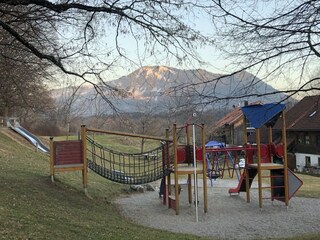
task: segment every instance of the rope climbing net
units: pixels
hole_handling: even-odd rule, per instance
[[[170,173],[170,146],[169,142],[161,142],[162,145],[152,150],[141,153],[126,153],[113,150],[103,146],[87,135],[86,137],[87,143],[87,166],[96,173],[112,181],[124,184],[142,184],[152,182],[162,178]]]

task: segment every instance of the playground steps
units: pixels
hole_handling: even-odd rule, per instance
[[[284,173],[283,169],[274,169],[270,171],[271,181],[271,198],[272,202],[274,200],[284,201],[285,197],[284,178]]]
[[[263,188],[271,188],[271,201],[276,200],[280,201],[285,202],[285,195],[284,172],[284,168],[280,169],[278,165],[273,164],[270,169],[271,186]],[[249,177],[249,185],[251,189],[251,187],[253,180],[257,174],[257,168],[250,168],[245,170],[241,176],[238,186],[235,188],[230,188],[228,192],[231,194],[239,194],[239,192],[246,192],[246,172],[248,169]],[[288,196],[290,200],[303,184],[302,180],[297,177],[289,168],[287,168],[288,174],[288,189],[289,193]]]
[[[277,170],[271,170],[271,190],[272,188],[271,195],[271,200],[278,200],[284,202],[285,202],[285,197],[284,178],[284,174],[283,170]],[[299,178],[288,168],[287,170],[288,172],[288,195],[289,201],[303,184],[302,180]]]

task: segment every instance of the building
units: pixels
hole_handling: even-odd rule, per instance
[[[240,107],[235,107],[234,109],[225,116],[216,122],[214,127],[210,133],[209,131],[210,138],[227,144],[236,145],[242,145],[243,143],[243,115]]]
[[[225,116],[216,122],[214,128],[209,133],[210,138],[218,141],[223,142],[229,145],[234,145],[238,146],[244,144],[244,128],[243,123],[244,119],[243,114],[241,107],[236,107]],[[263,143],[268,143],[267,134],[267,129],[264,125],[261,129],[262,134],[261,141]],[[248,135],[249,133],[248,140],[250,143],[256,143],[255,134],[247,129]],[[260,102],[256,102],[254,103],[248,105],[260,104]]]
[[[295,161],[296,170],[301,172],[320,173],[320,94],[315,96],[309,96],[305,97],[288,111],[286,115],[287,143],[288,151],[288,155],[293,155],[292,161]],[[278,133],[280,130],[277,122],[275,129]]]

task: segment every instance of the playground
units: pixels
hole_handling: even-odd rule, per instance
[[[114,182],[131,185],[148,183],[152,182],[158,191],[141,194],[133,194],[118,198],[113,202],[119,209],[123,216],[141,225],[181,233],[188,233],[200,236],[214,236],[220,239],[248,239],[282,237],[288,237],[319,232],[317,220],[320,216],[320,211],[315,211],[314,206],[320,205],[320,199],[292,198],[303,183],[296,175],[287,168],[285,132],[285,126],[282,131],[283,141],[276,145],[272,142],[272,123],[281,115],[284,123],[283,105],[266,105],[267,110],[263,117],[263,121],[254,126],[257,131],[257,145],[246,144],[242,147],[228,148],[224,146],[209,148],[205,143],[205,125],[188,124],[181,126],[174,125],[171,139],[168,128],[164,137],[159,137],[133,134],[88,128],[81,126],[81,136],[78,140],[58,141],[51,138],[50,145],[50,172],[51,180],[54,184],[56,173],[67,171],[82,171],[82,184],[86,195],[90,197],[88,193],[88,168],[102,177]],[[143,152],[129,152],[117,151],[99,143],[98,137],[102,134],[115,135],[129,137],[154,140],[158,142],[158,146]],[[260,126],[265,123],[269,124],[269,144],[260,144]],[[263,106],[254,106],[250,113],[258,111]],[[251,123],[256,123],[255,119],[250,119],[250,114],[246,114]],[[197,128],[199,137],[196,146],[196,132]],[[240,158],[245,160],[242,168]],[[35,145],[40,146],[38,141]]]
[[[83,150],[75,162],[68,149],[65,142],[51,142],[51,177],[54,182],[54,171],[67,171],[72,170],[81,163],[77,170],[82,170],[84,190],[87,194],[87,187],[86,166],[103,177],[116,182],[127,184],[140,184],[154,182],[161,188],[155,193],[135,194],[126,198],[121,198],[115,201],[124,216],[138,223],[143,225],[179,233],[187,233],[203,236],[215,236],[221,239],[248,239],[282,237],[289,237],[310,233],[316,233],[318,229],[317,220],[320,214],[314,212],[313,206],[319,205],[320,199],[307,199],[297,198],[289,205],[290,200],[303,183],[287,166],[284,105],[276,104],[267,104],[242,108],[246,119],[256,130],[256,146],[249,144],[246,138],[246,127],[244,131],[245,145],[241,147],[228,148],[224,146],[209,148],[205,142],[205,125],[188,124],[181,126],[173,125],[171,140],[168,128],[165,138],[146,136],[86,128],[82,125],[81,138],[86,140],[75,143]],[[142,153],[129,153],[117,152],[96,142],[95,135],[91,136],[87,133],[122,135],[138,138],[158,140],[162,143],[158,148]],[[281,115],[282,121],[282,142],[276,145],[272,140],[272,126]],[[260,143],[260,127],[265,124],[268,128],[269,143],[265,144]],[[244,168],[240,169],[240,157],[245,159]],[[68,159],[68,164],[63,163],[58,159]],[[196,129],[200,136],[196,145]],[[258,119],[256,113],[260,112]]]
[[[207,236],[215,237],[219,239],[250,239],[281,238],[299,236],[306,234],[319,233],[319,227],[320,209],[316,206],[320,205],[320,198],[305,198],[295,197],[290,200],[290,204],[288,208],[282,203],[278,201],[266,201],[263,208],[259,209],[258,194],[257,183],[253,183],[251,194],[251,204],[245,204],[246,196],[245,192],[238,195],[228,195],[228,189],[237,185],[237,178],[233,179],[218,179],[214,181],[213,188],[208,187],[208,213],[199,210],[199,221],[195,223],[195,209],[194,205],[189,205],[187,198],[187,185],[182,185],[180,201],[180,215],[175,215],[174,210],[165,208],[157,192],[150,192],[134,194],[124,198],[120,198],[115,201],[119,208],[122,215],[141,225],[164,230],[180,233],[188,233],[200,236]],[[201,195],[202,188],[199,186],[199,209],[203,209]]]

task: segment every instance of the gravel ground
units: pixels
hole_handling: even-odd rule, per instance
[[[116,200],[116,204],[118,204],[120,211],[124,217],[128,218],[141,225],[170,231],[180,233],[188,233],[200,236],[212,236],[222,239],[253,239],[262,238],[289,237],[310,233],[320,233],[319,223],[320,215],[320,199],[301,198],[295,197],[291,198],[288,209],[283,202],[267,200],[263,200],[263,208],[259,210],[258,195],[258,191],[255,183],[251,191],[251,203],[246,205],[246,194],[228,196],[228,187],[235,187],[238,183],[234,180],[224,180],[218,179],[214,184],[213,189],[208,182],[208,212],[206,215],[203,211],[202,187],[199,187],[199,209],[198,222],[196,222],[195,214],[196,210],[195,206],[188,203],[187,190],[186,185],[182,185],[182,191],[180,197],[180,214],[175,216],[175,211],[163,205],[162,201],[159,197],[158,191],[133,194]],[[155,186],[159,186],[157,182]]]

